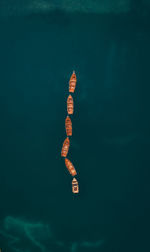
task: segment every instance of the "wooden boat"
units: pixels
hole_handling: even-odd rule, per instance
[[[72,192],[75,193],[79,193],[79,187],[78,182],[76,178],[73,178],[72,183]]]
[[[72,124],[71,120],[69,116],[67,116],[65,121],[65,125],[66,131],[67,136],[72,136]]]
[[[66,167],[71,175],[74,176],[77,174],[77,173],[72,163],[69,159],[65,158],[65,163]]]
[[[67,110],[68,114],[73,114],[74,107],[73,100],[72,96],[70,94],[67,99]]]
[[[74,93],[76,85],[77,80],[76,75],[74,70],[73,72],[70,79],[69,84],[69,92]]]
[[[64,157],[66,157],[68,153],[70,145],[70,141],[68,137],[64,140],[61,152],[61,156]]]

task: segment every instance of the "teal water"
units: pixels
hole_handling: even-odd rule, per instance
[[[0,246],[4,252],[41,252],[53,252],[57,251],[74,252],[104,252],[149,251],[149,226],[150,220],[149,213],[150,203],[149,199],[150,187],[149,183],[150,167],[150,119],[149,114],[150,102],[149,98],[150,88],[149,62],[150,56],[150,32],[149,28],[150,20],[147,15],[141,17],[138,13],[132,12],[121,14],[68,13],[58,10],[53,12],[44,14],[39,13],[22,16],[13,16],[1,19],[0,24],[1,37],[0,44],[0,147]],[[73,132],[69,157],[77,168],[80,191],[80,195],[72,195],[71,188],[71,178],[66,169],[60,153],[65,136],[66,99],[68,95],[68,83],[72,70],[76,71],[78,81],[74,96],[75,112],[72,118]]]

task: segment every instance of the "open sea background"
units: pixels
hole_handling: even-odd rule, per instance
[[[90,0],[82,1],[60,0],[54,1],[31,0],[21,1],[1,0],[0,5],[0,247],[3,252],[125,252],[150,252],[150,246],[150,152],[150,33],[150,1],[137,0],[95,1]],[[66,101],[68,94],[68,81],[74,69],[77,75],[77,86],[74,95],[74,101],[75,111],[72,117],[73,133],[68,157],[76,167],[80,190],[79,195],[73,195],[71,191],[71,178],[60,155],[62,144],[66,136],[64,124],[66,116]]]

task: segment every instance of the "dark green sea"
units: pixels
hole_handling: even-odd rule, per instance
[[[82,6],[82,0],[75,10],[69,8],[66,2],[66,10],[58,0],[55,6],[46,10],[46,4],[53,1],[0,1],[0,252],[150,252],[150,5],[148,1],[127,1],[128,5],[123,5],[121,10],[107,1],[107,6],[95,12],[94,7]],[[80,193],[77,195],[72,194],[71,181],[72,179],[65,166],[61,153],[62,144],[65,138],[66,100],[68,96],[68,82],[73,70],[77,72],[77,86],[74,95],[73,134],[70,143],[68,158],[75,164]],[[34,10],[35,2],[41,2]]]

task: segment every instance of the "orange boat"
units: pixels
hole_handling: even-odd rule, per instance
[[[76,85],[77,80],[76,75],[74,70],[73,72],[70,79],[69,84],[69,92],[74,93]]]
[[[69,116],[67,116],[65,121],[65,125],[66,131],[67,136],[72,136],[72,124],[71,120]]]
[[[66,167],[71,175],[74,176],[77,174],[77,173],[73,165],[69,159],[65,158],[65,163]]]
[[[79,187],[78,182],[76,178],[73,178],[72,183],[72,192],[75,193],[79,193]]]
[[[74,107],[73,100],[72,96],[70,94],[67,99],[67,110],[68,114],[73,114]]]
[[[61,152],[61,155],[62,157],[66,157],[68,153],[70,145],[70,141],[68,137],[67,137],[64,141]]]

